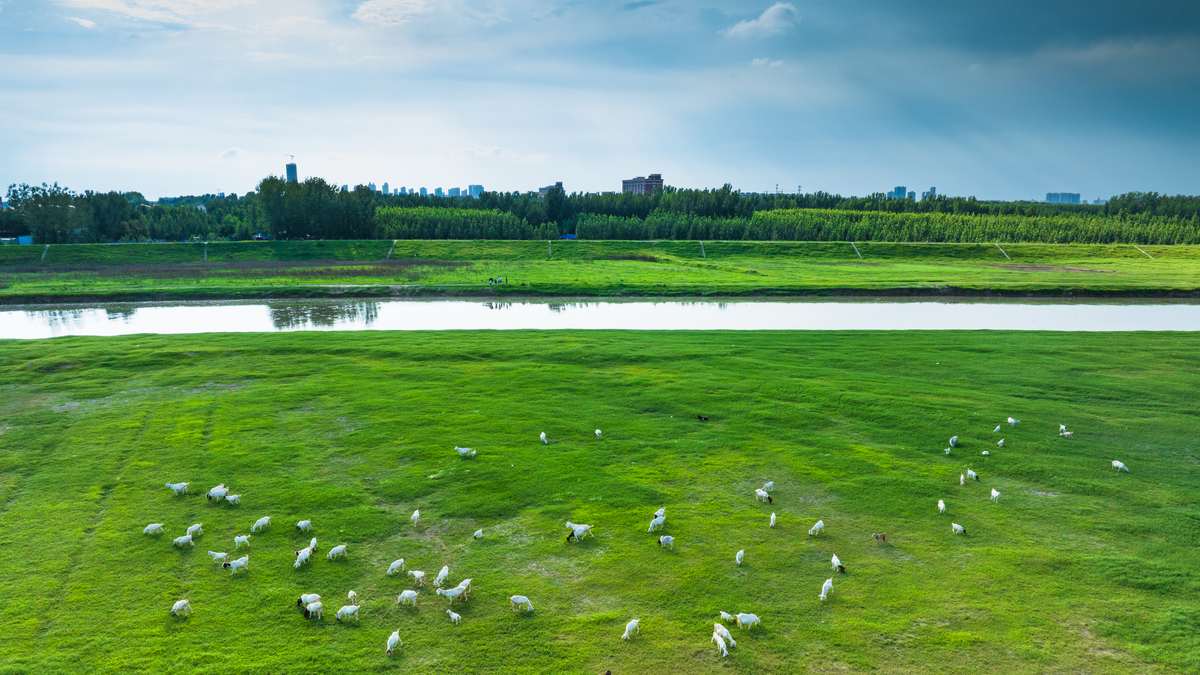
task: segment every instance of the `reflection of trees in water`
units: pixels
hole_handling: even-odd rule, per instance
[[[507,309],[511,307],[512,303],[488,302],[483,303],[483,307],[489,309],[498,310]]]
[[[131,307],[123,308],[115,308],[105,307],[104,310],[106,313],[109,320],[117,321],[121,320],[128,321],[136,313],[136,309]]]
[[[37,316],[50,328],[54,331],[67,330],[73,325],[77,324],[84,319],[87,313],[97,311],[89,309],[62,309],[60,310],[50,310],[34,312],[30,312],[30,314]]]
[[[352,303],[286,304],[269,306],[272,322],[276,329],[300,328],[310,325],[324,327],[333,327],[339,324],[356,323],[369,327],[378,317],[378,302],[354,302]]]

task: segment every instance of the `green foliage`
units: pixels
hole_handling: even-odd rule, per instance
[[[376,216],[378,224],[376,236],[383,239],[484,239],[533,239],[535,230],[512,214],[494,210],[439,209],[428,207],[393,207],[379,207]]]
[[[264,214],[273,236],[282,239],[364,239],[373,237],[376,229],[375,213],[376,203],[374,192],[362,186],[353,191],[343,191],[320,178],[309,178],[302,182],[290,182],[272,175],[259,183],[258,192]]]

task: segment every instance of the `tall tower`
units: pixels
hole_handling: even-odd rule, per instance
[[[286,164],[286,177],[288,182],[298,182],[297,167],[293,161]],[[292,156],[294,160],[294,156]]]

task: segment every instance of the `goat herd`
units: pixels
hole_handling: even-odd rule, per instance
[[[450,568],[444,565],[433,583],[436,594],[446,597],[452,606],[456,598],[465,601],[470,593],[473,580],[469,578],[452,588],[444,587]],[[323,605],[319,594],[303,594],[295,602],[306,618],[323,619]],[[248,570],[249,555],[230,560],[230,553],[208,551],[208,555],[233,575],[240,570]],[[726,644],[735,648],[737,643],[724,625],[717,622],[710,642],[715,643],[721,656],[728,656]],[[748,629],[761,624],[761,618],[751,613],[730,614],[720,610],[720,620],[734,623],[740,628]],[[234,536],[235,550],[250,546],[250,537],[271,525],[270,516],[257,519],[250,529],[251,534]],[[211,488],[205,495],[209,500],[240,504],[240,495],[229,494],[230,489],[222,484]],[[337,619],[360,618],[356,591],[350,590],[347,595],[350,604],[343,606],[336,614]],[[567,542],[578,541],[587,536],[594,536],[591,525],[568,522]],[[173,539],[173,546],[194,546],[193,536],[203,535],[202,523],[189,526],[184,535]],[[318,550],[318,540],[313,536],[308,546],[296,552],[294,567],[298,569]],[[773,480],[754,490],[755,500],[773,504]],[[524,595],[509,596],[511,610],[533,611],[532,601]],[[666,520],[666,507],[655,511],[647,532],[662,530]],[[192,610],[188,599],[181,599],[174,603],[170,615],[190,615]],[[417,590],[404,590],[397,598],[398,604],[416,606]],[[386,640],[386,654],[391,655],[395,648],[403,645],[397,629]],[[635,632],[640,633],[639,619],[634,618],[626,624],[622,639],[630,639]],[[326,555],[328,560],[345,557],[347,545],[341,544],[330,549]],[[385,573],[390,576],[405,571],[405,562],[402,558],[392,562]],[[188,494],[189,482],[165,484],[176,495]],[[675,537],[662,534],[657,540],[660,547],[674,549]],[[833,588],[833,577],[822,584],[819,600],[825,601]],[[406,572],[418,586],[424,585],[425,571],[411,570]],[[152,523],[142,530],[147,535],[164,533],[163,523]],[[477,454],[474,449],[454,447],[462,459],[474,458]],[[807,533],[812,536],[818,536],[825,528],[824,520],[818,520]],[[306,533],[312,532],[312,520],[298,521],[295,528]],[[844,574],[845,568],[836,553],[831,560],[833,570]],[[975,471],[968,469],[965,475],[960,475],[960,485],[966,485],[966,479],[980,480]],[[963,525],[951,522],[951,534],[967,534]],[[446,612],[453,624],[460,624],[461,616],[449,608]],[[958,436],[952,436],[946,454],[959,447]],[[1113,460],[1112,465],[1117,471],[1130,471],[1121,461]],[[1059,437],[1071,438],[1073,433],[1060,424]],[[744,549],[735,554],[736,565],[743,565]],[[997,503],[1002,493],[992,488],[990,500]],[[420,518],[420,511],[416,510],[409,519],[415,526]],[[946,513],[945,500],[937,500],[939,513]],[[777,521],[776,514],[771,512],[768,527],[774,527]],[[1014,428],[1020,421],[1009,416],[1007,423]],[[876,540],[886,542],[886,534],[872,534]],[[480,528],[472,535],[477,540],[485,535]],[[549,444],[544,432],[539,436],[543,444]],[[601,439],[601,430],[595,430],[596,439]],[[996,446],[1004,448],[1004,438]],[[999,432],[1003,425],[998,425],[993,432]]]

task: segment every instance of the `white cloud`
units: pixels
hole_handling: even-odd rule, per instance
[[[367,0],[358,6],[357,10],[351,17],[361,21],[386,26],[400,25],[409,22],[414,16],[430,11],[426,0]]]
[[[62,0],[62,4],[76,8],[97,9],[119,13],[131,18],[164,23],[189,24],[188,16],[218,11],[245,4],[253,4],[256,0]]]
[[[773,61],[767,58],[758,58],[751,61],[751,65],[757,67],[762,67],[767,66],[774,67],[783,66],[783,60],[777,60]]]
[[[223,152],[221,155],[222,159],[229,160],[234,158],[241,150],[240,148],[236,147],[231,147]]]
[[[75,17],[63,17],[69,20],[77,23],[81,26],[85,28],[92,28],[96,25],[93,21]]]
[[[757,19],[749,20],[744,20],[727,28],[723,32],[726,36],[738,38],[758,38],[772,36],[783,32],[798,23],[801,18],[794,5],[787,3],[776,3],[761,14]]]

